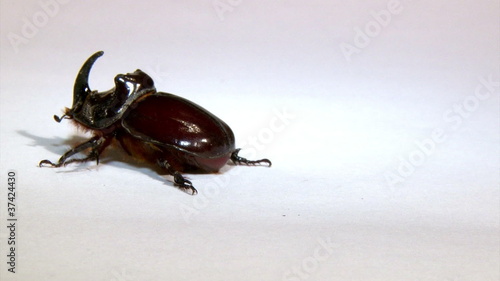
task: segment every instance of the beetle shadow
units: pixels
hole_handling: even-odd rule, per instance
[[[97,169],[101,163],[119,168],[124,168],[135,171],[139,171],[158,181],[169,184],[169,182],[173,185],[172,177],[169,175],[159,166],[136,160],[114,145],[112,144],[102,153],[99,159],[99,165],[96,165],[96,161],[90,161],[86,163],[73,163],[68,165],[68,166],[57,168],[57,173],[66,173],[79,172],[89,170]],[[39,146],[44,148],[51,153],[58,155],[52,160],[56,161],[60,156],[73,147],[88,140],[91,137],[87,137],[76,135],[72,135],[71,137],[67,138],[58,137],[46,138],[34,135],[24,130],[18,130],[17,133],[22,136],[33,140],[33,143],[28,145],[35,147]],[[77,157],[84,157],[84,154],[80,153],[75,155]],[[41,157],[40,160],[45,159]]]
[[[166,171],[159,166],[142,161],[139,161],[130,156],[116,145],[112,144],[102,153],[99,159],[99,164],[104,164],[119,168],[123,168],[131,170],[135,172],[139,171],[153,179],[169,186],[174,186],[173,176],[169,175]],[[90,138],[79,135],[73,135],[68,138],[57,137],[47,138],[34,135],[24,130],[15,131],[22,136],[33,140],[33,143],[29,145],[34,147],[41,146],[51,153],[58,155],[52,160],[56,161],[60,156],[73,147],[86,141]],[[57,168],[57,173],[70,173],[98,169],[99,165],[94,161],[90,161],[86,163],[74,163],[64,167]],[[231,161],[223,167],[219,172],[214,174],[224,173],[236,167]],[[208,173],[192,171],[193,172],[182,173],[188,180],[190,175],[206,174]],[[84,154],[80,153],[76,157],[84,157]]]

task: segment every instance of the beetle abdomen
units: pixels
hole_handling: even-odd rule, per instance
[[[130,110],[122,122],[123,127],[133,136],[142,140],[163,146],[170,146],[173,148],[203,159],[212,159],[223,158],[230,154],[235,148],[234,134],[226,123],[202,107],[186,99],[170,94],[160,92],[147,96],[137,103],[135,107]]]
[[[116,137],[122,148],[130,155],[134,158],[139,160],[143,160],[150,163],[157,163],[163,160],[167,160],[172,169],[181,172],[206,172],[210,173],[217,172],[227,163],[230,158],[230,153],[214,158],[207,158],[187,153],[174,147],[156,144],[139,139],[129,134],[118,131]]]
[[[195,157],[196,167],[197,168],[202,171],[213,173],[213,172],[217,172],[227,163],[230,158],[230,153],[216,158],[211,158]]]

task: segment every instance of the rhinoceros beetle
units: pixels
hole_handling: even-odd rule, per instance
[[[88,83],[89,74],[94,62],[104,54],[100,51],[92,55],[82,66],[75,80],[72,108],[66,108],[61,118],[54,114],[55,121],[60,122],[64,119],[72,119],[76,126],[93,133],[93,137],[64,153],[56,163],[46,160],[40,161],[39,166],[61,167],[69,163],[95,161],[99,165],[99,156],[110,144],[117,143],[128,154],[134,158],[158,165],[174,178],[174,185],[193,195],[197,193],[191,182],[182,176],[180,172],[194,172],[215,173],[230,160],[236,164],[256,165],[265,164],[272,166],[269,159],[251,160],[238,156],[239,149],[235,149],[235,137],[229,126],[223,121],[202,107],[186,99],[172,94],[156,91],[152,78],[138,68],[134,73],[118,74],[114,79],[115,87],[109,91],[101,92],[91,90]],[[86,158],[72,158],[76,153],[88,152]]]

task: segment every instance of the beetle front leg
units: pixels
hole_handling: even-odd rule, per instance
[[[95,136],[87,141],[75,147],[63,154],[60,158],[57,163],[54,163],[49,160],[43,160],[39,162],[39,167],[43,167],[44,165],[48,165],[52,167],[59,167],[64,166],[70,163],[77,162],[85,162],[89,161],[96,160],[97,164],[99,164],[99,156],[106,146],[109,145],[110,140],[104,137]],[[68,159],[72,156],[89,148],[91,148],[91,152],[84,158],[80,158]]]
[[[266,159],[254,160],[249,160],[245,158],[238,156],[238,154],[241,149],[237,148],[234,152],[231,153],[230,159],[236,164],[255,165],[264,163],[268,164],[268,167],[271,167],[272,164],[270,160]]]
[[[174,176],[174,185],[180,188],[186,192],[191,194],[192,195],[196,195],[198,192],[194,187],[191,182],[182,176],[179,172],[174,170],[166,160],[159,160],[158,163],[159,166],[166,169],[170,175]]]

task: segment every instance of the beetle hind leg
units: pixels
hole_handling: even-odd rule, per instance
[[[230,159],[236,164],[253,165],[260,165],[264,163],[265,163],[269,166],[267,167],[271,167],[272,164],[270,160],[268,159],[253,160],[249,160],[245,158],[238,156],[238,154],[241,149],[237,148],[239,149],[237,149],[231,153]]]
[[[174,170],[166,160],[162,160],[158,161],[159,166],[166,169],[170,175],[174,176],[174,185],[178,187],[184,191],[192,195],[195,195],[199,192],[194,187],[191,182],[182,176],[179,172]]]

